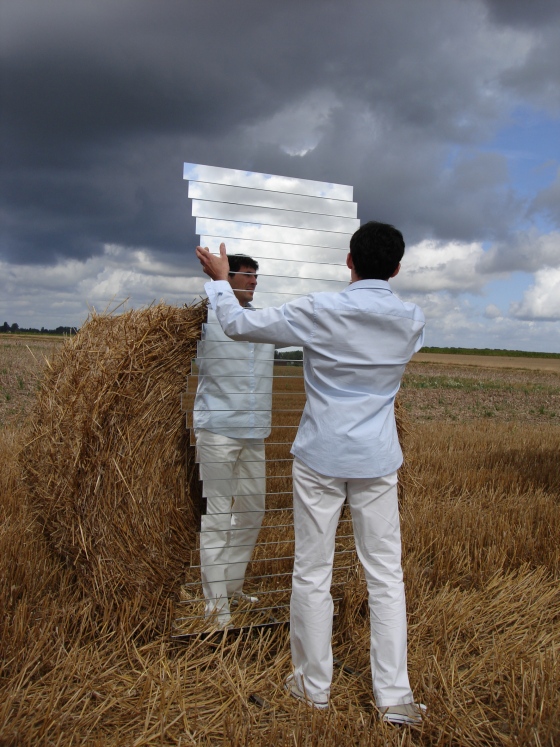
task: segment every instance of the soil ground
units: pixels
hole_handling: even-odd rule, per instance
[[[508,368],[541,371],[548,371],[560,373],[560,358],[540,358],[509,356],[493,356],[481,355],[425,353],[420,352],[414,356],[413,361],[477,367],[499,369]]]

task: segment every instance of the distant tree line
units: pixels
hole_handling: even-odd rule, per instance
[[[444,347],[424,346],[421,350],[422,353],[454,354],[499,357],[513,357],[536,358],[560,358],[560,353],[533,352],[516,350],[502,349],[492,349],[486,348],[482,349],[474,348],[448,347]]]
[[[277,361],[279,365],[296,366],[303,366],[303,351],[301,350],[283,351],[275,350],[275,361]]]
[[[64,335],[76,334],[77,328],[65,326],[60,326],[54,329],[46,329],[45,327],[41,327],[41,329],[31,327],[27,328],[20,327],[17,323],[8,324],[10,323],[5,322],[0,327],[0,333],[37,334]]]

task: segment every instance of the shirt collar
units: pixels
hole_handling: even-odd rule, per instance
[[[386,290],[392,293],[392,290],[388,281],[377,279],[364,279],[351,283],[346,289],[346,291],[349,291],[361,289],[381,289]]]

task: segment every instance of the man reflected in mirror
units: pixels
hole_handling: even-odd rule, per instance
[[[235,342],[225,335],[213,311],[209,307],[208,320],[204,325],[197,355],[199,376],[193,414],[193,421],[203,494],[206,499],[206,513],[201,517],[200,554],[202,584],[205,601],[205,615],[213,628],[224,629],[230,624],[231,607],[241,602],[255,604],[259,599],[243,592],[246,569],[255,546],[264,515],[266,490],[265,438],[269,435],[271,426],[271,399],[274,353],[275,345],[249,342]],[[257,281],[258,263],[247,255],[228,255],[228,281],[238,304],[249,312],[253,310],[252,303]]]

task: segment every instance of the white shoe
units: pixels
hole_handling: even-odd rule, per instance
[[[427,712],[427,708],[424,704],[416,703],[410,703],[406,704],[396,705],[379,708],[382,721],[394,724],[419,725],[423,719],[423,714]]]
[[[240,601],[249,604],[255,604],[259,602],[259,598],[242,592],[233,592],[230,601],[230,605],[233,606],[239,605]]]
[[[315,701],[308,697],[298,686],[295,681],[294,674],[288,676],[285,682],[284,689],[293,697],[302,702],[314,708],[321,710],[328,709],[329,705],[328,700],[324,701]]]

